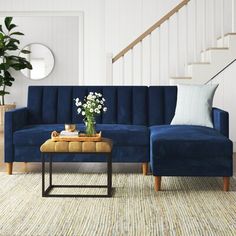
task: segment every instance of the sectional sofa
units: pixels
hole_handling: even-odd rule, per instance
[[[82,118],[78,115],[72,98],[80,97],[81,99],[91,91],[102,93],[106,100],[108,111],[96,119],[97,130],[101,130],[104,136],[112,139],[114,144],[113,153],[113,162],[142,163],[143,167],[143,173],[147,174],[147,166],[150,161],[151,170],[155,178],[155,190],[160,190],[161,176],[217,176],[224,177],[224,190],[228,190],[229,178],[232,174],[232,143],[228,138],[228,113],[217,108],[213,108],[212,115],[214,128],[189,125],[169,125],[175,113],[177,86],[153,86],[149,87],[143,86],[30,86],[28,90],[28,102],[27,107],[6,112],[5,117],[5,161],[8,166],[8,173],[12,174],[12,166],[14,162],[40,162],[40,156],[39,147],[50,135],[53,130],[62,130],[65,123],[76,123],[80,131],[84,129]],[[91,162],[101,161],[103,157],[95,156],[90,157],[70,154],[56,157],[55,161],[62,162]]]

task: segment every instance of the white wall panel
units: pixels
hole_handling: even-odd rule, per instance
[[[75,16],[42,16],[32,17],[15,17],[13,22],[19,25],[18,30],[24,32],[25,36],[21,37],[17,37],[20,39],[22,48],[31,43],[40,43],[50,48],[55,58],[55,65],[51,74],[47,77],[41,80],[34,81],[27,78],[22,75],[21,72],[13,72],[16,80],[12,87],[8,90],[12,93],[6,96],[6,102],[15,102],[17,106],[25,106],[27,98],[27,90],[29,85],[65,85],[70,84],[74,85],[79,83],[79,63],[78,56],[79,46],[78,42],[79,38],[79,17]]]

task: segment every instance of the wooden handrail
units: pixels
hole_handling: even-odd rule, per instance
[[[140,42],[147,36],[153,32],[153,31],[159,27],[167,20],[173,15],[177,12],[191,0],[183,0],[182,2],[175,7],[159,20],[153,25],[149,28],[142,34],[131,43],[119,53],[114,57],[113,56],[112,63],[113,63],[123,56],[136,45]]]

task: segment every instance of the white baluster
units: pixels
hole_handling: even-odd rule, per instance
[[[176,12],[176,41],[177,39],[176,46],[176,75],[178,78],[179,72],[179,12]]]
[[[122,85],[125,85],[125,59],[123,54],[122,59]]]
[[[189,44],[188,39],[188,5],[185,6],[185,11],[186,17],[185,22],[186,26],[185,24],[186,30],[186,43],[185,58],[185,66],[187,69],[188,61],[188,48]]]
[[[133,47],[131,50],[131,84],[134,85],[134,56]]]
[[[235,32],[235,0],[230,1],[232,2],[232,7],[231,5],[232,9],[232,32]]]
[[[221,0],[221,35],[222,43],[222,47],[224,47],[224,0]]]
[[[167,22],[167,55],[168,59],[167,70],[168,82],[170,78],[170,19],[168,19]]]
[[[161,25],[158,30],[158,62],[159,66],[158,64],[159,69],[158,67],[159,71],[159,85],[161,85],[161,80],[162,82],[161,77]]]
[[[108,53],[106,59],[106,85],[113,85],[113,65],[112,61],[113,55],[112,53]]]
[[[215,15],[215,10],[216,12],[215,4],[215,0],[212,0],[212,47],[216,46],[215,45],[215,18],[216,20]]]
[[[140,85],[143,85],[143,43],[144,42],[140,41]]]
[[[149,85],[148,83],[149,87],[152,83],[152,34],[149,34],[149,62],[150,66],[149,70],[150,68],[150,72]]]
[[[207,23],[206,16],[206,0],[204,0],[203,9],[203,53],[204,51],[203,56],[203,61],[207,60],[206,59],[205,57],[206,45],[206,21]]]
[[[195,0],[194,17],[195,18],[194,21],[194,34],[193,38],[194,42],[194,61],[197,62],[197,5],[198,7],[197,2],[197,0]]]

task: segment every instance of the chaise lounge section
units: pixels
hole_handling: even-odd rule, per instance
[[[177,88],[173,86],[174,87],[166,87],[163,89],[159,87],[149,87],[149,107],[161,107],[163,99],[162,93],[164,92],[164,104],[168,104],[168,106],[163,107],[163,113],[156,109],[151,109],[149,116],[150,134],[150,163],[153,174],[155,178],[155,190],[159,191],[161,187],[161,176],[206,176],[223,177],[224,183],[223,189],[228,192],[229,188],[229,178],[233,173],[233,147],[232,142],[228,139],[229,129],[228,113],[214,107],[212,111],[213,124],[214,128],[210,128],[202,126],[186,125],[169,125],[174,117],[177,95]]]

